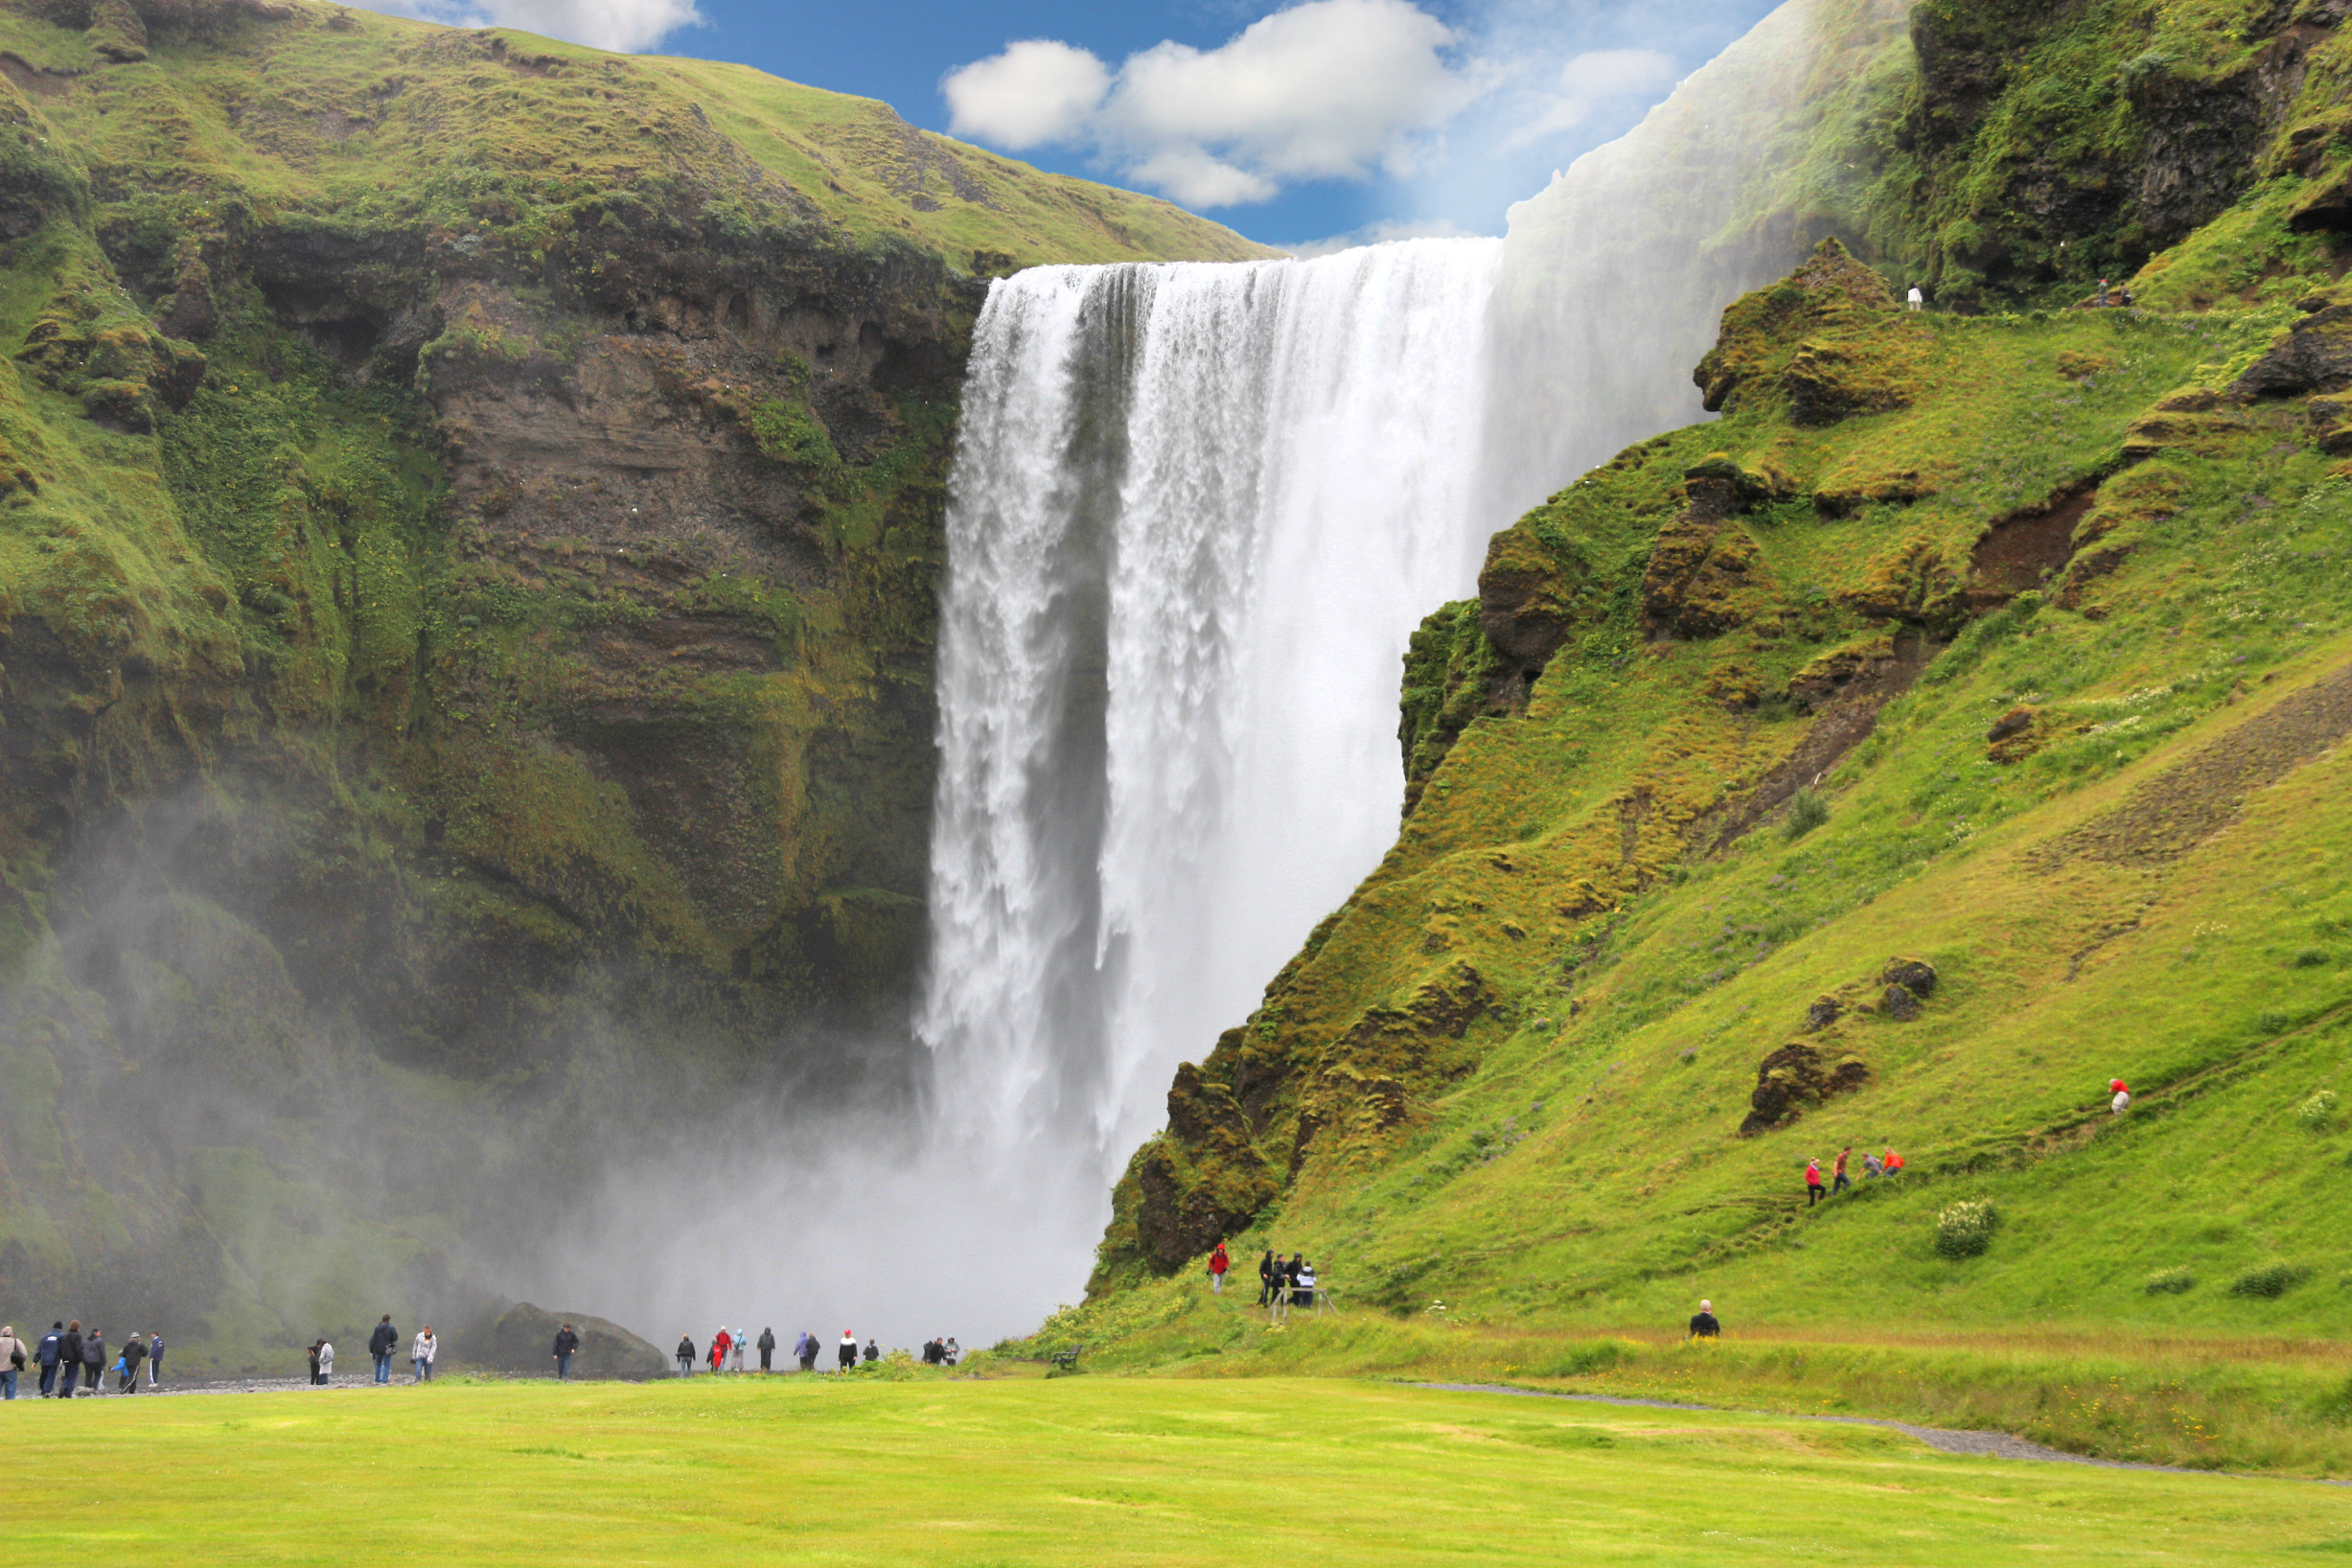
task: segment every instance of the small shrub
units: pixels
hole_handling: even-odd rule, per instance
[[[1942,1256],[1955,1259],[1979,1256],[1988,1250],[1997,1220],[1996,1211],[1990,1199],[1971,1199],[1953,1204],[1937,1214],[1935,1250]]]
[[[2325,1129],[2333,1118],[2338,1097],[2331,1090],[2319,1090],[2297,1106],[2296,1117],[2303,1125],[2316,1131]]]
[[[1614,1368],[1626,1357],[1627,1347],[1620,1341],[1603,1340],[1572,1347],[1535,1371],[1538,1375],[1553,1377],[1573,1377],[1588,1375]]]
[[[2279,1298],[2310,1279],[2313,1272],[2308,1266],[2281,1262],[2266,1265],[2242,1275],[2228,1285],[2228,1294],[2246,1298],[2271,1300]]]
[[[2298,950],[2293,957],[2293,965],[2297,968],[2314,968],[2326,966],[2331,960],[2332,956],[2327,949],[2312,947]]]
[[[1825,798],[1810,789],[1799,789],[1791,799],[1784,830],[1787,842],[1794,842],[1826,823],[1830,816],[1830,808]]]
[[[2192,1289],[2196,1282],[2193,1271],[2184,1265],[2153,1272],[2146,1277],[2143,1288],[2146,1294],[2183,1294]]]

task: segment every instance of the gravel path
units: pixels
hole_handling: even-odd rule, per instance
[[[1795,1420],[1876,1426],[1902,1432],[1941,1452],[1999,1458],[2166,1473],[2208,1475],[2222,1472],[2195,1468],[2103,1459],[2055,1449],[2001,1432],[1932,1428],[1888,1419],[1843,1416],[1726,1411],[1719,1407],[1631,1397],[1527,1389],[1494,1384],[1448,1383],[1418,1383],[1415,1387],[1453,1392],[1472,1392],[1553,1398],[1629,1407],[1755,1415]],[[2352,1487],[2352,1482],[2322,1480],[2317,1484]]]

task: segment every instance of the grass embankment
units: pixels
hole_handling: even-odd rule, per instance
[[[11,1516],[0,1562],[597,1562],[1202,1563],[1263,1557],[1331,1564],[1482,1560],[1738,1564],[1811,1557],[1925,1565],[2003,1563],[2053,1552],[2071,1563],[2279,1561],[2282,1554],[2352,1551],[2352,1495],[2284,1482],[2107,1470],[1946,1456],[1884,1429],[1301,1380],[1209,1383],[1148,1379],[874,1382],[792,1377],[630,1386],[446,1385],[427,1390],[151,1399],[73,1408],[21,1404],[0,1496]],[[132,1480],[59,1505],[58,1476]]]

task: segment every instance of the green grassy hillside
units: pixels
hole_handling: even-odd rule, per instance
[[[2203,1407],[2182,1391],[2208,1340],[2259,1362],[2264,1345],[2335,1333],[2341,1320],[2352,970],[2340,748],[2352,720],[2352,486],[2333,232],[2278,218],[2306,176],[2254,172],[2232,209],[2146,260],[2133,287],[2165,308],[1918,315],[1832,241],[1791,278],[1734,305],[1697,380],[1722,419],[1651,440],[1580,479],[1492,542],[1478,599],[1433,614],[1406,661],[1401,735],[1412,788],[1396,847],[1269,986],[1263,1007],[1175,1080],[1168,1130],[1141,1150],[1120,1187],[1088,1304],[1048,1326],[1132,1365],[1579,1372],[1655,1387],[1676,1374],[1634,1345],[1589,1354],[1579,1333],[1673,1330],[1706,1295],[1739,1330],[1784,1347],[1695,1385],[1714,1397],[1957,1410],[2087,1446],[2208,1463],[2347,1464],[2334,1437],[2298,1449],[2282,1432],[2341,1422],[2332,1361]],[[1198,1258],[1217,1236],[1314,1257],[1357,1318],[1280,1328],[1203,1300]],[[2278,145],[2333,148],[2339,42],[2328,17],[2297,21],[2310,77],[2272,104]],[[2001,25],[2064,32],[2129,18],[2177,30],[2192,7],[2088,8]],[[1852,1145],[1858,1189],[1808,1211],[1802,1169]],[[2005,66],[1997,104],[2080,82],[2025,51]],[[1998,1373],[1968,1350],[2040,1336],[2074,1349]],[[1960,14],[1923,6],[1912,25],[1931,104],[1939,33]],[[2106,1418],[2067,1410],[2090,1372],[2119,1390]],[[1862,1180],[1861,1155],[1893,1146],[1908,1161],[1896,1180]],[[1922,1332],[1953,1335],[1954,1351],[1853,1349]],[[2096,1369],[2079,1357],[2120,1335],[2132,1353]],[[2131,1112],[2109,1114],[2110,1078],[2132,1084]]]

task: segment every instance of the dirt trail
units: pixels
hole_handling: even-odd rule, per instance
[[[1471,1392],[1551,1398],[1628,1407],[1749,1415],[1802,1421],[1877,1426],[1901,1432],[1945,1453],[2179,1474],[2210,1475],[2227,1472],[2095,1458],[2055,1449],[1999,1432],[1932,1428],[1888,1419],[1858,1417],[1728,1410],[1721,1407],[1631,1397],[1528,1389],[1497,1384],[1449,1383],[1415,1383],[1413,1387],[1450,1392]],[[2352,1482],[2296,1477],[2271,1477],[2343,1487]]]

